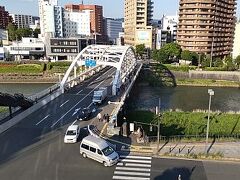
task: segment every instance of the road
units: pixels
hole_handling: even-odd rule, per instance
[[[110,86],[112,81],[113,69],[103,71],[101,77],[98,73],[93,77],[81,85],[73,89],[47,104],[4,133],[0,135],[0,180],[26,180],[30,179],[39,180],[52,180],[83,179],[92,180],[96,179],[103,180],[122,178],[120,179],[156,180],[165,179],[169,180],[173,179],[176,180],[180,173],[182,180],[189,179],[199,179],[203,180],[208,179],[224,179],[239,180],[238,176],[240,169],[240,165],[232,163],[218,163],[195,161],[175,160],[147,157],[143,155],[130,155],[121,153],[121,161],[116,165],[112,167],[105,167],[101,164],[92,160],[84,159],[79,153],[79,142],[75,144],[64,144],[63,139],[66,129],[75,119],[77,115],[74,110],[81,108],[86,107],[91,105],[91,99],[93,90],[100,86]],[[78,122],[81,128],[82,138],[87,134],[86,126],[92,122],[92,120]],[[104,109],[101,106],[99,110]]]

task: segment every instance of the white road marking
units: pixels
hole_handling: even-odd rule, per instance
[[[87,108],[90,108],[92,106],[93,102],[91,102],[88,106]]]
[[[73,116],[82,108],[78,108],[76,109],[75,109],[74,113],[71,115]]]
[[[120,159],[121,162],[129,162],[142,163],[151,164],[151,161],[145,160],[141,160],[127,159]]]
[[[116,170],[122,170],[135,171],[143,171],[150,172],[151,171],[150,168],[138,168],[124,167],[116,167]]]
[[[92,90],[85,96],[76,104],[68,111],[62,116],[54,123],[52,124],[51,128],[52,128],[62,119],[73,109],[87,97],[96,89],[103,83],[104,83],[106,79],[104,80],[100,83]],[[112,75],[114,73],[113,71]]]
[[[117,165],[119,166],[123,166],[125,164],[121,163],[118,162]]]
[[[62,104],[59,106],[61,107],[67,103],[68,102],[70,101],[68,100],[66,101]]]
[[[124,180],[150,180],[150,178],[137,177],[123,176],[113,176],[113,179]]]
[[[123,175],[129,175],[142,176],[150,176],[150,173],[135,172],[130,172],[118,171],[114,171],[114,174]]]
[[[138,167],[151,167],[151,164],[141,164],[129,163],[125,163],[125,166],[135,167],[133,166]]]
[[[41,120],[37,123],[34,125],[38,125],[50,116],[51,115],[48,115],[46,116]]]
[[[89,84],[88,83],[88,87],[95,83],[96,81],[97,80],[104,75],[109,72],[112,68],[110,69],[103,74],[103,75],[98,77],[97,79],[93,81]],[[109,78],[109,75],[108,76]]]
[[[146,157],[142,156],[138,156],[124,155],[120,155],[121,160],[122,159],[124,158],[137,159],[146,159],[151,160],[152,158],[153,157],[144,156]]]
[[[80,94],[83,90],[84,89],[81,90],[77,93],[75,94]]]
[[[77,121],[76,119],[71,125],[74,125]]]

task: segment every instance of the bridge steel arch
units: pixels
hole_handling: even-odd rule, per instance
[[[99,45],[89,45],[81,51],[73,61],[68,69],[65,74],[60,84],[62,90],[64,93],[64,88],[68,82],[71,73],[76,70],[76,68],[81,66],[85,66],[85,61],[90,59],[96,61],[96,66],[111,66],[116,68],[116,74],[115,72],[112,88],[112,95],[116,95],[121,86],[127,79],[130,73],[133,71],[137,64],[137,59],[135,55],[133,47],[129,46]]]

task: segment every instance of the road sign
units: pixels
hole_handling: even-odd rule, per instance
[[[90,59],[86,59],[85,62],[85,66],[92,67],[96,66],[96,60]]]

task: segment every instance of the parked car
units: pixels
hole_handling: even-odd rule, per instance
[[[70,125],[66,131],[64,138],[64,143],[76,143],[78,140],[80,133],[80,129],[79,125]]]
[[[104,166],[111,166],[115,164],[119,161],[119,156],[117,152],[107,143],[107,141],[99,137],[95,137],[91,135],[88,136],[84,138],[83,139],[80,145],[80,155],[81,153],[84,158],[88,157],[101,163],[103,163]]]
[[[80,109],[78,112],[77,119],[80,120],[85,120],[89,119],[92,113],[92,110],[89,108],[82,108],[84,109]]]

